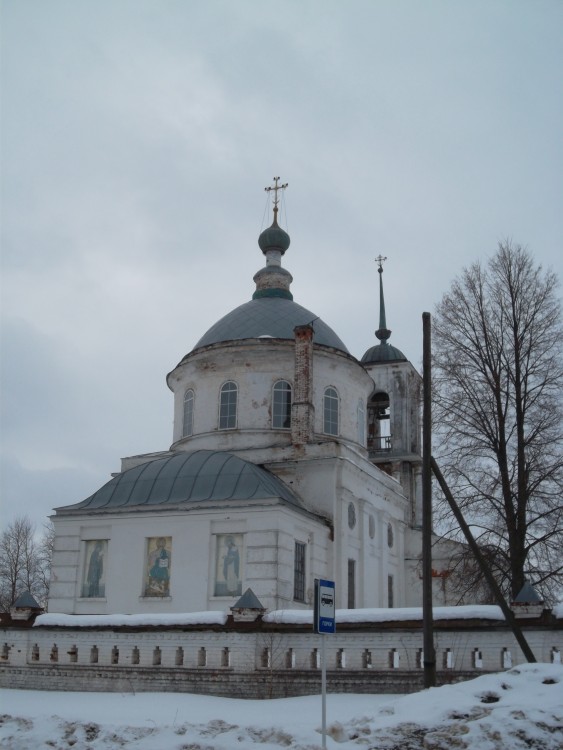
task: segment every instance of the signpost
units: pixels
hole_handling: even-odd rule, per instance
[[[321,640],[321,664],[322,686],[322,748],[326,748],[326,669],[325,646],[325,634],[335,634],[335,585],[333,581],[319,579],[315,579],[314,584],[314,632],[320,634]]]

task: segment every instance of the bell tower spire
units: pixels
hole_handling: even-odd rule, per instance
[[[375,260],[378,264],[380,298],[379,327],[375,334],[382,344],[386,344],[391,335],[391,330],[387,329],[386,320],[385,305],[382,279],[383,273],[383,262],[388,259],[380,254]]]

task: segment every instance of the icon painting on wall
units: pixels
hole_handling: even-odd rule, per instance
[[[241,555],[243,536],[242,534],[225,534],[216,536],[216,562],[215,583],[214,596],[240,596],[242,592],[241,567]]]
[[[101,598],[105,597],[105,561],[107,553],[107,540],[91,540],[86,542],[84,572],[82,588],[82,596],[88,598]]]
[[[171,552],[171,537],[155,537],[147,539],[147,559],[145,575],[145,587],[144,596],[149,597],[168,597],[170,588]]]

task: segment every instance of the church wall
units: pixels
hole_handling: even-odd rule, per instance
[[[50,611],[77,614],[97,614],[221,610],[231,605],[250,586],[266,607],[300,607],[293,599],[294,557],[295,540],[307,544],[307,597],[300,606],[310,605],[314,577],[326,577],[329,558],[329,527],[314,517],[270,500],[256,501],[255,506],[195,509],[188,512],[165,512],[145,514],[114,513],[102,529],[96,520],[85,516],[74,519],[55,518],[56,537],[53,558]],[[89,571],[87,553],[92,539],[103,540],[103,590],[94,595],[87,586]],[[155,560],[159,538],[165,541],[167,576],[164,589],[149,590],[151,566],[148,557],[152,546]],[[223,577],[223,561],[229,550],[229,539],[237,556],[238,575],[231,588],[228,579]]]
[[[293,342],[277,341],[275,346],[265,340],[254,340],[251,344],[240,342],[230,342],[223,345],[216,345],[196,353],[169,375],[168,384],[174,391],[174,423],[173,442],[182,441],[178,448],[186,450],[207,449],[228,451],[248,447],[259,447],[277,442],[289,445],[291,437],[290,430],[271,430],[273,387],[276,381],[281,379],[294,383]],[[220,392],[221,386],[230,379],[238,385],[237,428],[232,430],[218,430]],[[189,388],[194,389],[194,414],[193,437],[182,440],[184,393]]]
[[[266,339],[248,342],[232,342],[213,346],[192,355],[169,375],[168,382],[174,393],[174,419],[173,444],[176,449],[191,450],[204,448],[233,451],[276,444],[287,445],[291,442],[290,430],[272,430],[272,410],[273,386],[278,379],[286,380],[294,387],[295,373],[294,342],[277,340],[274,345]],[[314,432],[323,437],[323,398],[325,387],[336,387],[340,402],[339,438],[358,444],[358,430],[357,409],[359,398],[365,403],[372,386],[370,378],[356,361],[342,353],[315,347],[313,359],[313,384]],[[218,430],[220,388],[229,379],[238,385],[237,428],[230,430]],[[184,395],[188,388],[194,389],[194,412],[193,435],[186,439],[182,439]]]
[[[351,442],[358,449],[364,449],[366,445],[360,445],[358,438],[358,401],[362,401],[364,405],[372,389],[371,379],[362,367],[355,361],[341,354],[336,354],[328,350],[319,349],[314,351],[313,372],[313,402],[315,410],[314,433],[319,437],[323,435],[324,389],[332,385],[337,391],[339,398],[339,439]]]

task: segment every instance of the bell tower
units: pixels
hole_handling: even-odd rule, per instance
[[[388,343],[392,331],[387,328],[383,287],[383,262],[388,259],[380,255],[376,260],[378,264],[379,284],[379,327],[374,333],[379,342],[366,351],[361,362],[373,380],[374,388],[367,404],[367,422],[368,426],[367,443],[369,458],[371,462],[399,481],[410,504],[410,527],[420,527],[422,523],[421,510],[421,479],[422,457],[421,430],[421,403],[422,377],[399,349]]]

